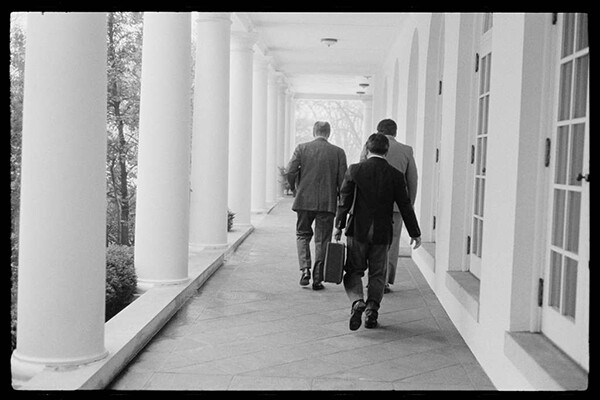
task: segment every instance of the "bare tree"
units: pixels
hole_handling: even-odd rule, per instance
[[[296,102],[296,143],[306,142],[313,139],[312,132],[314,123],[318,120],[326,121],[330,123],[332,132],[330,138],[330,142],[344,149],[347,157],[348,163],[358,162],[360,153],[363,147],[362,138],[363,109],[360,101],[356,100],[319,100],[301,99]]]

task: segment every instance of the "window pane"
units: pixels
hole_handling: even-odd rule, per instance
[[[481,137],[477,139],[476,150],[476,175],[480,175],[481,173],[482,143],[482,139]]]
[[[550,271],[550,283],[549,287],[550,291],[549,296],[549,306],[560,308],[560,297],[561,275],[561,255],[551,250]]]
[[[493,14],[491,13],[484,13],[484,17],[482,33],[486,33],[488,30],[492,28],[493,24]]]
[[[565,190],[555,189],[554,192],[554,204],[552,226],[552,244],[562,248],[563,244],[564,219],[565,211]]]
[[[563,309],[562,313],[567,316],[575,318],[576,301],[577,283],[577,261],[572,259],[568,257],[565,257],[565,265],[563,303]]]
[[[492,53],[489,53],[487,57],[487,61],[486,68],[487,69],[486,74],[485,87],[485,91],[486,93],[489,92],[490,88],[491,68],[492,57]]]
[[[479,232],[478,249],[478,253],[479,257],[482,257],[482,249],[483,225],[483,220],[479,220]]]
[[[577,124],[572,126],[570,153],[569,185],[581,186],[582,182],[576,179],[578,174],[583,172],[583,162],[584,140],[585,124]]]
[[[588,47],[588,13],[581,13],[577,15],[577,45],[575,49],[580,50]]]
[[[569,126],[562,126],[558,128],[556,150],[555,180],[555,183],[560,184],[566,184],[567,168],[568,146],[568,136]]]
[[[476,177],[475,180],[475,190],[474,209],[474,214],[478,216],[481,216],[479,208],[480,203],[479,199],[480,193],[480,182],[481,178]]]
[[[484,215],[484,207],[485,187],[485,179],[481,179],[480,186],[480,214],[482,218]]]
[[[578,253],[579,245],[580,212],[581,202],[581,192],[569,191],[568,195],[567,218],[566,225],[567,223],[566,232],[566,250],[570,251],[576,254]]]
[[[569,55],[573,53],[574,28],[574,21],[575,15],[571,13],[564,13],[563,25],[562,50],[561,56],[564,57]]]
[[[477,135],[481,135],[483,132],[484,111],[484,107],[485,97],[483,97],[479,99],[478,106],[478,124]]]
[[[489,103],[490,97],[488,94],[485,98],[484,103],[483,122],[483,133],[487,135],[488,129],[489,109]]]
[[[473,217],[472,241],[471,246],[471,251],[474,255],[478,255],[477,251],[478,247],[477,243],[479,238],[478,233],[478,219]]]
[[[481,175],[485,176],[486,172],[487,151],[487,137],[483,137],[482,140],[481,162]]]
[[[486,68],[487,60],[487,56],[486,56],[482,58],[481,63],[480,74],[479,91],[479,95],[481,95],[486,92],[485,91],[485,85],[487,69]]]
[[[571,101],[571,89],[572,71],[573,67],[572,64],[572,60],[567,63],[561,65],[560,80],[559,105],[558,121],[566,120],[570,118],[569,114]]]
[[[573,110],[573,118],[585,117],[586,113],[587,88],[588,72],[588,55],[576,59],[575,68],[575,86]]]

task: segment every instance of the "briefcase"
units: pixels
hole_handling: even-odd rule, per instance
[[[345,243],[340,243],[331,242],[327,244],[323,272],[323,281],[333,283],[339,284],[342,282],[343,272],[345,261]]]

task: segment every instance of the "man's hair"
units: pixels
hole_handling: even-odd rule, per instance
[[[331,128],[329,123],[324,121],[318,121],[314,124],[313,131],[313,136],[317,137],[318,136],[327,138],[329,137]]]
[[[375,133],[370,135],[366,143],[366,147],[369,152],[375,154],[384,156],[383,155],[387,154],[389,147],[389,140],[384,134],[380,133]]]
[[[397,133],[397,124],[391,119],[384,119],[379,122],[377,126],[377,132],[385,135],[389,135],[395,137]]]

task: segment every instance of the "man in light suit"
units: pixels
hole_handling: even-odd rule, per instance
[[[389,149],[386,158],[389,164],[404,174],[407,188],[411,204],[414,207],[417,192],[418,178],[417,170],[412,147],[399,142],[395,139],[397,132],[397,125],[392,119],[384,119],[379,122],[377,126],[377,132],[386,135],[389,141]],[[399,208],[394,203],[393,224],[393,238],[392,243],[388,252],[388,261],[386,283],[384,293],[390,292],[390,285],[394,283],[399,253],[400,239],[403,222]],[[366,147],[361,154],[361,161],[366,160]]]
[[[346,230],[348,253],[343,281],[345,290],[352,303],[349,325],[350,330],[358,330],[362,321],[362,313],[366,311],[365,328],[373,328],[377,326],[378,312],[384,293],[386,278],[386,262],[389,246],[392,241],[392,227],[393,205],[397,206],[411,237],[411,243],[415,243],[415,249],[420,246],[421,240],[419,226],[407,192],[404,175],[386,161],[385,156],[389,147],[388,137],[378,132],[370,136],[367,142],[367,160],[349,166],[340,193],[340,200],[335,221],[336,228],[335,239],[340,240],[342,230],[347,226]],[[363,292],[362,278],[368,268],[367,298],[365,303]],[[346,218],[354,204],[354,208],[346,225]]]
[[[328,142],[330,134],[330,126],[328,122],[317,121],[314,125],[313,132],[314,140],[298,145],[295,150],[287,167],[287,179],[292,190],[296,190],[295,198],[292,208],[297,214],[296,234],[297,238],[297,250],[301,273],[300,285],[305,286],[309,284],[311,276],[310,272],[311,262],[310,242],[313,235],[312,225],[315,224],[315,260],[313,272],[313,290],[323,290],[323,268],[326,246],[331,240],[334,220],[339,192],[347,167],[346,156],[344,150]]]

